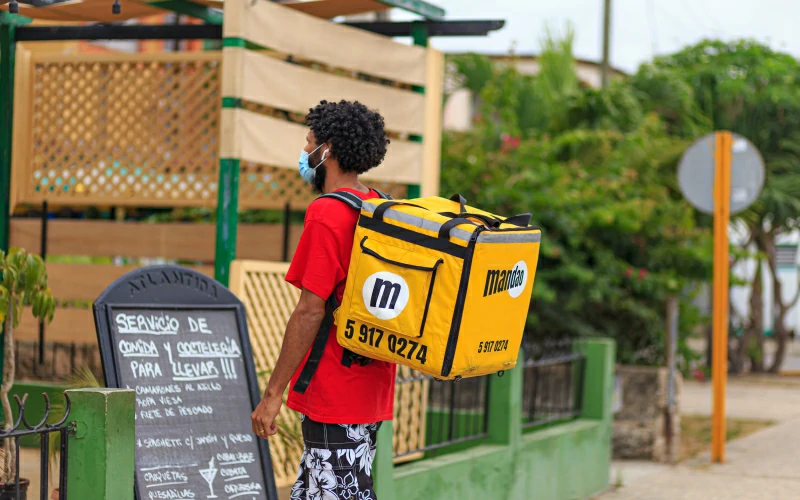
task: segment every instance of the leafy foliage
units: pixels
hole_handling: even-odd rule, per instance
[[[765,162],[767,176],[765,186],[758,201],[737,217],[747,226],[754,245],[754,255],[762,257],[775,283],[780,283],[781,278],[775,267],[776,237],[797,228],[800,217],[800,94],[800,62],[790,55],[774,51],[754,41],[742,40],[737,42],[705,41],[654,61],[651,65],[643,66],[631,83],[644,98],[643,103],[666,118],[674,133],[688,137],[710,130],[729,130],[747,137],[759,150]],[[747,336],[755,338],[755,348],[752,339],[746,338],[741,344],[742,353],[751,352],[751,367],[761,369],[763,334],[761,324],[763,300],[752,301]],[[777,312],[775,330],[779,345],[771,371],[777,371],[782,361],[787,333],[784,318],[797,298],[785,297],[781,286],[773,288]],[[759,275],[750,279],[762,279]]]
[[[15,373],[15,354],[13,338],[13,331],[20,323],[24,306],[30,306],[34,317],[47,323],[52,321],[55,310],[55,301],[47,284],[47,276],[43,260],[37,255],[18,248],[11,248],[7,254],[0,250],[0,271],[2,278],[0,285],[0,320],[3,324],[5,354],[2,383],[0,390],[0,398],[6,418],[4,427],[9,430],[12,426],[12,412],[9,400],[9,392],[13,386]],[[16,467],[16,452],[11,440],[6,440],[5,451],[0,469],[0,482],[7,484],[15,479]]]
[[[465,80],[485,82],[478,90],[483,100],[477,125],[471,131],[445,134],[442,167],[442,192],[447,195],[460,192],[479,206],[504,215],[532,212],[534,224],[542,227],[543,237],[528,329],[538,338],[605,335],[617,339],[619,361],[631,363],[656,363],[663,360],[664,303],[667,295],[680,293],[709,275],[711,246],[708,231],[696,224],[694,212],[677,194],[674,178],[677,161],[690,141],[670,131],[675,125],[646,110],[639,89],[623,82],[601,90],[584,88],[577,83],[569,36],[561,42],[549,41],[540,59],[541,71],[536,77],[521,75],[510,65],[495,67],[492,78],[464,76]],[[683,293],[681,330],[684,336],[702,319]],[[473,54],[470,63],[459,67],[486,68],[486,62],[476,62]]]

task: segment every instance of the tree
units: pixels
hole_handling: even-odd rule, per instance
[[[4,329],[4,352],[3,377],[0,393],[4,417],[4,430],[9,431],[13,428],[14,420],[8,394],[14,385],[16,367],[13,331],[19,324],[22,317],[23,306],[32,306],[33,316],[42,321],[50,322],[54,315],[55,301],[47,284],[47,276],[44,263],[40,257],[18,248],[13,248],[6,254],[0,250],[0,271],[2,278],[0,285],[0,321]],[[10,484],[15,480],[16,470],[16,450],[12,439],[6,438],[4,445],[3,462],[0,471],[0,482]]]
[[[459,191],[482,207],[500,214],[533,213],[533,223],[542,228],[543,238],[528,329],[539,338],[594,335],[611,336],[617,340],[619,361],[637,363],[663,362],[664,301],[666,296],[708,276],[710,260],[709,231],[697,226],[692,209],[674,191],[674,168],[689,140],[669,134],[667,124],[645,110],[634,88],[621,82],[602,90],[587,89],[577,84],[569,41],[546,43],[540,59],[541,71],[537,76],[520,75],[512,66],[499,65],[473,89],[483,97],[477,125],[469,132],[444,134],[441,188],[446,195]],[[685,335],[699,319],[686,296],[681,305],[681,332]],[[485,61],[470,66],[486,68]]]
[[[776,52],[756,42],[746,40],[729,43],[718,41],[705,41],[671,55],[656,59],[653,64],[643,66],[631,83],[645,98],[642,102],[666,118],[677,134],[693,138],[705,131],[704,121],[710,125],[710,130],[728,130],[739,133],[753,142],[764,158],[767,174],[765,188],[755,204],[737,217],[747,227],[756,256],[763,256],[772,279],[776,310],[773,330],[778,346],[777,354],[768,371],[777,372],[783,361],[787,336],[785,318],[788,311],[797,301],[799,297],[784,297],[775,263],[777,238],[797,227],[800,216],[800,84],[800,63],[790,55]],[[751,353],[751,365],[758,372],[761,368],[763,300],[754,296],[741,347],[743,353]],[[752,294],[759,292],[762,284],[751,281]],[[758,271],[752,280],[760,280],[762,274]],[[696,109],[705,117],[698,119]]]

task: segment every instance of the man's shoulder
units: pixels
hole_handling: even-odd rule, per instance
[[[339,220],[343,217],[357,215],[359,211],[344,201],[333,197],[325,196],[320,196],[310,203],[306,213],[306,220],[314,220],[324,222],[334,220]],[[371,192],[367,199],[374,198],[375,194]]]
[[[331,197],[321,196],[312,201],[308,207],[306,213],[307,220],[314,220],[323,221],[339,217],[343,214],[354,213],[358,211],[341,200]]]
[[[352,230],[358,219],[359,211],[336,199],[330,198],[318,198],[311,203],[306,211],[305,224],[316,223],[325,226],[335,234]]]

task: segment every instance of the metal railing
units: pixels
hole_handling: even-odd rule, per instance
[[[0,429],[0,442],[13,439],[13,446],[16,452],[15,475],[15,499],[20,500],[22,496],[22,490],[20,482],[20,439],[27,436],[38,435],[40,442],[40,500],[47,500],[49,492],[49,475],[51,435],[58,433],[59,461],[59,498],[63,499],[67,498],[67,472],[68,436],[74,428],[67,423],[71,406],[69,396],[65,393],[64,415],[57,423],[47,423],[51,416],[51,404],[47,393],[43,393],[45,404],[45,410],[41,421],[33,425],[28,422],[25,415],[25,404],[29,395],[25,394],[21,400],[18,395],[13,395],[18,407],[18,415],[11,429]]]
[[[529,428],[557,421],[572,419],[580,415],[582,410],[584,372],[585,372],[585,353],[581,352],[571,341],[539,342],[526,338],[523,344],[525,355],[523,381],[523,405],[522,409],[523,427]]]
[[[56,342],[45,342],[43,349],[38,341],[22,341],[15,342],[15,356],[17,360],[17,377],[22,378],[57,380],[63,380],[74,374],[76,369],[85,365],[98,379],[102,379],[102,369],[97,345],[91,344],[64,343]]]
[[[396,454],[393,458],[400,458],[411,454],[435,451],[451,445],[477,440],[487,436],[488,426],[489,384],[488,376],[477,377],[454,381],[437,381],[430,376],[418,375],[398,380],[397,385],[414,383],[423,380],[430,380],[426,409],[423,418],[425,418],[425,445],[421,447]]]

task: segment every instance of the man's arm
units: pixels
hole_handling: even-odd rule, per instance
[[[303,287],[299,301],[288,321],[280,354],[261,401],[251,416],[254,433],[260,437],[265,439],[277,433],[277,427],[274,422],[282,403],[283,394],[290,380],[312,345],[325,315],[326,301]]]

